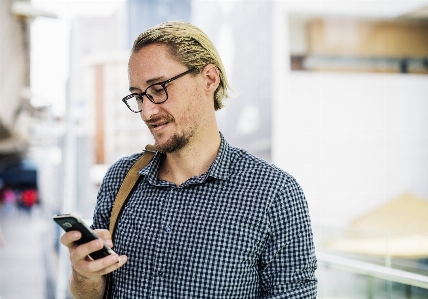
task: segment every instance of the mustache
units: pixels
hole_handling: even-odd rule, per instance
[[[145,125],[154,125],[160,123],[173,122],[174,120],[174,118],[170,115],[161,115],[159,116],[154,116],[147,120],[145,120],[143,121],[147,124]]]

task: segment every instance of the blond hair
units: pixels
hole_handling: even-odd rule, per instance
[[[214,94],[214,106],[215,110],[221,109],[224,105],[223,100],[229,97],[228,92],[230,88],[224,68],[218,52],[213,44],[202,30],[197,27],[185,22],[177,21],[172,22],[165,22],[148,29],[139,35],[135,41],[132,49],[132,53],[136,53],[143,47],[151,44],[160,43],[167,45],[173,57],[190,69],[194,69],[200,72],[206,65],[211,64],[215,65],[219,72],[220,79],[220,83]]]

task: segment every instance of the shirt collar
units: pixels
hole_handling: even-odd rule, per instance
[[[232,160],[230,146],[220,131],[221,142],[219,150],[216,158],[210,167],[207,173],[195,178],[190,179],[191,181],[195,181],[195,179],[200,182],[204,181],[209,177],[222,180],[227,180],[229,175],[229,169],[231,158]],[[150,183],[156,185],[158,180],[157,175],[159,166],[164,154],[157,152],[149,164],[140,170],[139,174],[146,177]]]
[[[227,179],[229,175],[229,168],[231,159],[231,155],[230,146],[226,140],[225,139],[222,133],[220,131],[221,143],[218,154],[216,158],[212,164],[207,172],[207,175],[214,178],[223,180],[227,180]]]

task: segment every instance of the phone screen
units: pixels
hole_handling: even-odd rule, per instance
[[[96,239],[100,239],[87,224],[83,222],[78,216],[71,214],[63,214],[61,215],[57,215],[53,216],[53,220],[60,226],[61,226],[63,230],[67,232],[75,230],[80,231],[82,235],[81,239],[74,242],[79,245],[92,241]],[[94,259],[99,259],[107,256],[115,252],[105,244],[101,250],[94,252],[88,255]]]

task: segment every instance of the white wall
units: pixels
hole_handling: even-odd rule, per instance
[[[277,91],[274,101],[273,140],[273,162],[296,177],[302,186],[308,199],[312,220],[314,224],[345,226],[353,219],[383,204],[404,192],[411,192],[428,199],[428,75],[379,74],[369,73],[359,74],[337,73],[287,72],[276,78],[276,84],[280,85],[284,92]]]
[[[21,21],[9,11],[13,1],[9,0],[2,0],[0,3],[0,133],[2,139],[0,141],[0,152],[5,153],[15,153],[24,151],[27,143],[30,125],[26,111],[20,111],[21,107],[25,100],[29,100],[29,50],[28,45],[29,41],[29,37],[28,33],[30,29],[25,21]],[[9,139],[9,134],[15,135]]]

